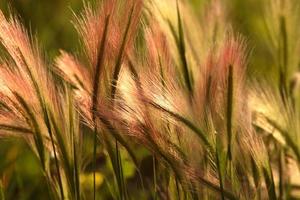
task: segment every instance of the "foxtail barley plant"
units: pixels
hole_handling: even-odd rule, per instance
[[[41,49],[35,37],[23,27],[18,18],[13,15],[6,17],[0,12],[0,41],[5,53],[1,54],[0,75],[0,131],[1,139],[16,137],[26,141],[38,159],[49,199],[118,199],[122,200],[137,199],[283,199],[298,199],[300,152],[299,67],[300,29],[297,25],[299,20],[299,2],[295,0],[264,0],[264,15],[261,20],[266,31],[265,42],[269,49],[276,73],[275,86],[270,85],[267,79],[255,78],[247,69],[253,47],[249,45],[249,40],[235,30],[228,16],[226,4],[218,0],[208,1],[201,12],[200,17],[194,13],[187,1],[173,0],[105,0],[85,4],[82,14],[75,14],[72,22],[79,35],[80,52],[74,53],[61,50],[58,57],[50,62]],[[6,185],[0,178],[0,199],[5,199]],[[146,159],[148,170],[142,169]],[[131,177],[127,174],[129,168],[133,171]],[[105,160],[99,164],[99,158]]]

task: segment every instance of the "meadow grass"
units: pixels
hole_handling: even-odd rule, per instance
[[[233,28],[226,16],[226,5],[217,0],[211,0],[205,8],[201,19],[197,18],[186,1],[174,0],[155,0],[151,1],[137,0],[111,0],[85,4],[82,14],[74,14],[73,23],[80,37],[81,53],[74,54],[62,51],[54,61],[47,60],[41,51],[36,39],[28,33],[15,16],[6,17],[0,12],[0,41],[6,54],[1,56],[0,75],[0,138],[19,137],[27,142],[38,159],[43,179],[48,187],[49,199],[118,199],[122,200],[137,199],[233,199],[297,199],[300,176],[293,178],[299,172],[300,156],[300,138],[299,82],[298,71],[300,43],[299,37],[300,29],[296,28],[299,17],[297,0],[264,0],[265,8],[264,24],[267,31],[266,39],[277,72],[276,87],[248,73],[247,69],[250,49],[245,38]],[[0,177],[0,200],[5,199],[6,183]]]

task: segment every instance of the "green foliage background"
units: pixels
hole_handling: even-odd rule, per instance
[[[82,0],[53,0],[49,1],[45,0],[0,0],[0,6],[1,10],[8,14],[8,11],[12,11],[20,17],[24,23],[26,27],[36,34],[40,42],[48,54],[49,57],[51,58],[57,54],[59,49],[63,49],[69,51],[77,51],[78,39],[75,30],[71,22],[74,16],[73,13],[79,13],[84,4]],[[253,56],[250,57],[250,70],[268,72],[272,71],[272,67],[269,59],[270,55],[266,48],[262,35],[264,31],[263,12],[263,1],[257,0],[223,0],[226,1],[228,14],[230,19],[233,24],[235,30],[241,33],[248,38],[249,45]],[[186,0],[191,2],[196,13],[201,15],[201,7],[205,5],[209,0]]]

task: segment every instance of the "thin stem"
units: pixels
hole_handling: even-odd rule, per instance
[[[96,160],[97,140],[97,135],[98,131],[97,130],[96,115],[98,103],[98,96],[100,84],[100,80],[99,80],[104,60],[106,44],[108,32],[108,28],[110,20],[110,15],[108,15],[105,20],[105,25],[103,33],[101,39],[97,62],[95,70],[95,74],[93,82],[92,109],[92,119],[94,124],[94,128],[93,149],[93,163],[94,167],[93,176],[93,199],[95,200],[96,198]]]
[[[288,42],[286,26],[286,21],[285,16],[280,16],[279,20],[280,20],[280,39],[279,60],[279,66],[280,64],[279,71],[279,85],[280,93],[285,104],[286,99],[288,92],[287,86],[288,74]]]
[[[51,127],[49,119],[48,113],[43,95],[41,91],[38,83],[34,76],[32,71],[28,64],[27,63],[25,58],[21,52],[21,51],[19,48],[18,51],[20,51],[21,58],[25,64],[25,66],[27,73],[29,76],[35,90],[40,105],[43,112],[44,121],[46,125],[50,138],[52,147],[53,149],[55,162],[56,168],[58,175],[59,186],[61,195],[61,198],[64,199],[64,196],[63,187],[61,175],[59,167],[58,159],[56,153],[55,144]]]
[[[285,199],[284,196],[284,169],[285,171],[284,166],[284,157],[285,159],[284,151],[281,147],[279,151],[279,155],[278,162],[279,170],[278,168],[279,174],[279,200],[281,200]]]
[[[234,90],[233,83],[233,67],[231,64],[229,67],[228,77],[227,100],[227,119],[226,117],[227,123],[226,125],[227,129],[228,144],[227,151],[227,157],[230,163],[231,163],[232,157],[231,147],[232,145],[232,126],[233,108],[233,88]]]
[[[93,173],[93,199],[95,200],[96,198],[96,167],[97,169],[96,162],[96,158],[97,142],[97,132],[98,132],[96,127],[95,125],[94,131],[93,146],[93,168],[94,166]]]
[[[176,199],[181,200],[181,196],[180,191],[179,182],[176,176],[175,178],[174,176],[175,180],[176,188],[177,192],[176,190],[178,198]]]
[[[118,80],[119,78],[119,74],[120,72],[123,59],[123,55],[126,47],[127,39],[129,32],[130,27],[131,25],[134,8],[134,4],[131,9],[129,17],[125,31],[121,45],[120,49],[119,50],[115,66],[114,65],[114,70],[113,77],[111,85],[111,97],[114,102],[114,100],[117,87]]]
[[[216,156],[217,168],[219,180],[220,191],[222,200],[225,200],[224,191],[223,181],[223,177],[221,167],[220,155],[218,154],[220,154],[218,150],[218,146],[220,145],[216,144],[217,145]]]
[[[180,11],[178,0],[176,0],[177,15],[178,25],[178,41],[177,46],[178,44],[179,55],[181,59],[183,70],[184,77],[185,83],[190,94],[192,95],[193,93],[193,91],[191,79],[189,73],[188,65],[186,55],[185,43],[184,36],[183,28],[182,23]]]
[[[52,131],[49,131],[50,139],[51,139],[51,143],[53,150],[54,158],[57,172],[59,181],[58,181],[61,194],[61,198],[64,199],[64,195],[62,181],[61,175],[59,167],[58,159],[57,157],[56,148],[54,143],[54,139],[53,136]]]

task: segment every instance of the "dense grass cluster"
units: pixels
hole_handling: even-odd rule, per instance
[[[14,16],[6,17],[0,12],[0,41],[4,50],[1,56],[0,73],[0,135],[2,139],[16,137],[24,139],[29,145],[39,161],[44,181],[48,187],[44,190],[49,199],[118,199],[122,200],[139,199],[294,199],[299,198],[300,130],[299,74],[298,69],[300,58],[300,37],[298,0],[264,0],[265,6],[264,27],[268,33],[265,38],[276,66],[276,87],[269,83],[267,79],[258,79],[246,70],[252,47],[247,46],[247,40],[233,28],[228,20],[225,7],[219,0],[209,1],[199,17],[194,14],[188,3],[177,0],[100,0],[93,4],[87,4],[80,15],[75,15],[73,23],[81,39],[82,50],[74,54],[62,51],[54,61],[47,60],[35,40]],[[7,180],[0,180],[0,199],[5,198]]]

